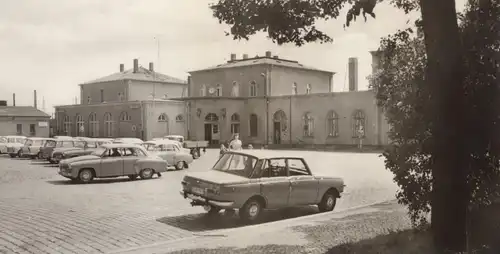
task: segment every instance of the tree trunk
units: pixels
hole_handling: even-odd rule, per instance
[[[466,222],[467,208],[469,197],[466,190],[466,180],[465,169],[467,162],[465,143],[462,138],[464,133],[464,122],[463,111],[464,105],[463,72],[462,50],[455,5],[455,0],[420,0],[427,58],[426,85],[431,92],[432,97],[426,111],[431,114],[433,139],[435,143],[432,154],[433,162],[433,178],[431,202],[431,220],[435,246],[441,250],[466,251]]]

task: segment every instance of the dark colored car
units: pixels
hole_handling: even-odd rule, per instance
[[[79,144],[83,147],[83,142],[78,140],[65,138],[60,138],[62,139],[51,140],[46,142],[44,146],[44,147],[41,148],[39,153],[37,157],[40,159],[44,159],[50,162],[52,162],[51,160],[53,152],[58,150],[65,149],[75,149],[75,146]]]
[[[89,139],[91,138],[82,140],[84,142],[84,146],[85,147],[81,148],[78,146],[74,148],[76,149],[70,149],[54,151],[52,155],[52,159],[55,163],[59,163],[62,160],[81,156],[90,155],[95,151],[101,149],[102,145],[106,144],[110,144],[112,143],[112,139]]]

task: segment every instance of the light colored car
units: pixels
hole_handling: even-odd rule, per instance
[[[192,163],[194,159],[193,159],[189,149],[182,148],[176,141],[166,140],[153,140],[151,141],[146,141],[143,145],[150,154],[157,156],[161,158],[167,162],[168,166],[174,166],[177,170],[181,170],[188,167]]]
[[[345,186],[342,178],[313,175],[304,158],[292,157],[273,152],[277,156],[269,156],[269,151],[263,150],[250,150],[243,152],[229,151],[223,155],[210,171],[189,173],[183,178],[181,195],[191,200],[192,206],[203,206],[209,214],[216,214],[222,209],[232,211],[239,208],[239,217],[247,223],[252,223],[258,220],[263,209],[275,209],[300,206],[317,205],[321,212],[332,211]]]
[[[59,163],[59,174],[67,178],[85,183],[91,182],[95,178],[110,178],[124,176],[128,176],[131,180],[135,180],[139,175],[141,179],[151,179],[155,173],[160,177],[162,173],[167,171],[167,163],[163,160],[155,156],[151,156],[142,146],[130,144],[107,144],[102,146],[102,149],[96,151],[91,155],[81,156],[69,159],[63,160]]]
[[[54,141],[55,139],[50,138],[30,137],[31,138],[27,138],[25,142],[23,147],[22,147],[20,152],[19,157],[27,157],[33,159],[37,158],[41,148],[45,145],[46,142],[50,141]]]
[[[144,143],[144,141],[138,138],[117,138],[113,140],[113,143],[122,144],[134,144],[139,145],[143,143]]]
[[[204,154],[205,153],[208,146],[208,141],[195,141],[185,140],[184,136],[178,135],[168,135],[163,137],[166,139],[179,142],[183,148],[189,149],[194,159],[198,159],[200,156],[202,150]]]
[[[8,153],[11,158],[14,158],[18,156],[21,149],[24,145],[26,138],[25,136],[6,136],[7,140],[7,143],[5,144],[6,148],[6,153]]]
[[[113,139],[105,139],[83,138],[78,139],[80,140],[75,140],[74,147],[67,147],[55,148],[51,156],[51,163],[55,164],[60,162],[61,160],[84,155],[89,155],[100,147],[105,144],[111,144]]]

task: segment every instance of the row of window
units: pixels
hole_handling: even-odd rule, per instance
[[[217,84],[214,89],[214,87],[208,87],[207,85],[203,84],[200,89],[200,93],[199,95],[203,97],[208,96],[214,96],[218,97],[222,96],[222,84]],[[249,95],[250,97],[254,97],[258,96],[258,86],[256,82],[255,81],[251,81],[250,83],[249,81]],[[231,96],[236,97],[240,95],[240,85],[238,82],[234,81],[232,84]],[[299,94],[298,91],[298,85],[295,81],[292,86],[292,94],[295,95]],[[311,94],[312,90],[312,88],[311,84],[306,84],[305,93],[306,94]]]
[[[32,136],[36,136],[36,124],[29,124],[29,135]],[[21,124],[16,124],[16,134],[19,135],[23,135],[23,125]]]
[[[125,94],[121,92],[118,92],[118,100],[119,102],[123,102],[126,101]],[[101,103],[105,102],[104,97],[104,91],[105,90],[101,89],[100,99],[100,103]],[[91,96],[88,96],[87,99],[87,104],[92,104],[92,100]],[[165,99],[169,98],[168,97],[167,93],[158,98]],[[151,93],[151,98],[153,98],[153,93]]]
[[[365,130],[366,118],[364,112],[360,110],[356,110],[352,115],[352,137],[365,137]],[[335,111],[331,110],[327,113],[326,124],[327,132],[329,137],[337,137],[339,134],[339,119],[338,115]],[[315,128],[314,119],[310,113],[306,112],[303,116],[303,137],[313,137]],[[281,136],[282,128],[287,125],[287,118],[285,113],[281,110],[274,113],[273,121],[275,126]],[[256,114],[251,114],[249,118],[249,122],[250,132],[249,130],[250,137],[256,137],[258,134],[258,118]],[[231,117],[231,134],[240,133],[240,118],[239,114],[235,113]],[[205,118],[205,122],[213,122],[215,123],[219,121],[219,117],[214,113],[209,113]]]

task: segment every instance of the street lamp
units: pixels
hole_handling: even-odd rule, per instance
[[[267,73],[263,73],[259,74],[264,78],[264,97],[266,101],[266,113],[265,130],[265,134],[266,144],[264,145],[268,145],[269,141],[269,130],[268,132],[269,124],[269,109],[268,90],[268,83],[267,85],[268,79],[267,81],[268,76]]]

